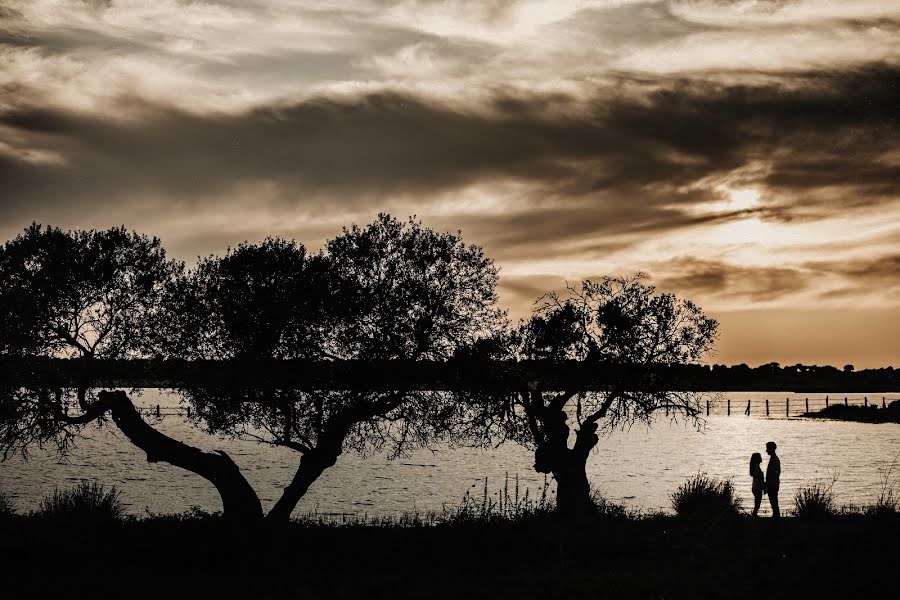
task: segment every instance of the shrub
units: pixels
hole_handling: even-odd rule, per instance
[[[882,475],[882,482],[881,491],[878,500],[872,505],[866,507],[865,512],[866,516],[879,517],[899,516],[900,512],[900,494],[897,493],[897,481],[892,478],[892,474],[900,459],[900,452],[885,470]]]
[[[121,493],[114,486],[107,492],[103,486],[95,481],[83,481],[69,489],[61,491],[57,488],[40,502],[38,516],[49,519],[69,521],[112,522],[120,521],[123,517],[125,510],[121,500]]]
[[[866,507],[864,513],[866,516],[877,517],[887,517],[900,515],[900,499],[890,490],[887,494],[883,494],[875,503]]]
[[[698,473],[690,478],[675,491],[670,497],[672,507],[678,516],[690,518],[736,516],[740,511],[740,500],[735,497],[735,491],[733,483],[730,479],[719,480],[702,473]]]
[[[832,489],[836,479],[833,479],[831,483],[827,484],[818,481],[811,485],[802,488],[797,491],[794,498],[794,513],[797,518],[812,520],[820,520],[836,514],[836,508]]]
[[[9,519],[15,515],[15,510],[9,497],[9,496],[2,492],[0,492],[0,521]]]
[[[614,502],[601,495],[598,490],[593,490],[591,494],[591,499],[597,516],[605,518],[627,518],[630,514],[623,505]]]

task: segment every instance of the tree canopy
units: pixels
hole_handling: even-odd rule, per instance
[[[3,326],[10,329],[16,353],[105,358],[158,355],[193,360],[310,358],[320,360],[361,359],[447,360],[461,348],[499,329],[505,317],[496,306],[497,269],[478,246],[466,245],[458,234],[434,232],[413,219],[403,222],[383,214],[367,226],[347,228],[315,255],[296,242],[271,237],[258,244],[243,243],[220,257],[210,256],[186,272],[180,263],[167,262],[158,241],[120,229],[71,233],[35,225],[3,248],[1,267],[13,283],[2,297]],[[390,445],[394,453],[444,434],[439,415],[447,413],[448,396],[420,391],[305,391],[260,384],[182,388],[195,423],[211,432],[247,438],[297,451],[301,456],[295,476],[267,517],[285,521],[310,485],[348,448],[363,451]],[[4,405],[0,437],[5,450],[24,450],[31,443],[56,439],[63,453],[71,436],[87,424],[111,420],[153,461],[165,461],[199,474],[216,486],[228,515],[246,520],[262,517],[261,502],[227,454],[202,452],[163,435],[142,420],[124,392],[89,393],[83,388],[77,390],[78,404],[67,403],[68,389],[15,390]],[[17,303],[33,303],[39,309],[20,327],[9,310]]]
[[[523,382],[522,390],[438,392],[414,389],[297,389],[274,381],[216,384],[179,389],[195,425],[211,432],[296,450],[300,458],[294,476],[266,517],[273,521],[286,521],[306,491],[347,450],[363,452],[384,448],[395,454],[442,437],[479,444],[515,441],[535,451],[535,468],[557,479],[559,509],[573,515],[591,510],[585,461],[599,440],[598,431],[650,420],[661,409],[697,420],[699,395],[671,379],[673,372],[661,367],[696,363],[711,349],[718,325],[690,301],[659,293],[640,278],[606,277],[542,296],[532,317],[511,328],[497,304],[497,269],[480,247],[463,243],[460,234],[435,232],[413,218],[403,222],[383,213],[366,226],[351,225],[314,254],[295,241],[270,237],[258,243],[242,243],[220,256],[208,256],[191,269],[167,259],[158,239],[117,228],[103,231],[68,231],[35,225],[0,248],[0,325],[5,356],[77,357],[89,363],[102,359],[163,357],[189,362],[238,360],[252,368],[254,361],[447,361],[468,358],[508,361],[574,361],[595,366],[603,378],[586,393],[580,382],[544,390]],[[75,389],[47,387],[6,389],[0,416],[0,450],[25,452],[30,445],[55,442],[62,453],[85,425],[112,422],[153,461],[164,461],[204,476],[220,493],[227,517],[256,521],[264,515],[259,498],[227,453],[200,451],[162,434],[141,418],[125,391],[91,391],[84,385]]]
[[[524,389],[503,394],[479,393],[466,395],[467,404],[462,422],[454,431],[458,440],[479,443],[513,440],[535,451],[535,470],[555,477],[560,511],[574,514],[585,513],[591,508],[586,469],[588,454],[599,443],[598,429],[631,425],[637,421],[650,422],[654,414],[662,409],[696,420],[699,416],[699,392],[680,391],[673,381],[662,377],[661,365],[697,362],[711,349],[717,330],[717,322],[703,314],[697,305],[669,294],[658,294],[653,286],[643,284],[641,274],[635,277],[605,277],[598,281],[584,280],[579,287],[569,286],[564,296],[552,291],[539,300],[533,316],[507,332],[478,344],[472,352],[486,357],[515,359],[576,360],[602,366],[621,365],[629,368],[608,370],[593,392],[566,390],[564,381],[560,390]]]

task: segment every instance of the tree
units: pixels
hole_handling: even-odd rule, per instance
[[[669,294],[657,294],[654,287],[642,284],[640,275],[633,278],[604,277],[598,282],[586,280],[577,288],[569,285],[565,297],[552,292],[541,298],[532,318],[472,351],[479,356],[520,360],[577,360],[595,364],[607,374],[594,393],[569,390],[525,390],[513,394],[471,394],[462,418],[464,423],[457,428],[458,435],[468,442],[513,440],[533,450],[537,472],[552,474],[557,483],[557,508],[565,516],[584,516],[593,510],[585,465],[592,449],[598,444],[601,427],[608,430],[642,421],[650,424],[655,411],[664,410],[698,421],[700,413],[698,393],[677,390],[666,374],[665,366],[698,361],[711,347],[717,332],[717,322],[705,316],[697,305]]]
[[[458,349],[497,329],[504,316],[495,308],[497,271],[479,247],[464,244],[459,235],[434,232],[412,219],[404,223],[383,214],[363,229],[355,225],[327,243],[326,251],[310,257],[283,241],[269,240],[260,247],[242,246],[222,259],[208,258],[190,277],[195,310],[202,315],[185,317],[202,326],[182,328],[193,337],[189,352],[201,357],[308,358],[319,360],[443,360],[452,357]],[[429,392],[373,391],[304,391],[259,387],[227,390],[201,389],[183,390],[195,416],[208,430],[296,450],[301,456],[296,473],[266,517],[269,521],[285,521],[315,480],[348,448],[363,453],[389,445],[395,455],[411,445],[425,444],[442,433],[439,415],[447,413],[448,396]]]
[[[89,364],[95,359],[137,358],[155,355],[166,341],[158,335],[167,315],[166,300],[183,269],[183,264],[167,259],[159,240],[118,228],[99,231],[68,231],[34,224],[0,249],[0,277],[6,284],[0,298],[0,321],[4,329],[4,352],[12,355],[78,358]],[[55,443],[63,455],[86,425],[105,425],[110,418],[128,439],[147,453],[148,462],[165,461],[203,476],[217,487],[227,513],[243,517],[262,512],[257,497],[226,453],[206,453],[165,436],[144,422],[125,392],[94,391],[80,386],[76,389],[4,389],[0,425],[0,447],[5,458],[11,451],[25,454],[31,444]]]
[[[20,252],[20,238],[6,245],[0,261],[1,272],[18,276],[17,295],[29,296],[41,310],[20,338],[31,353],[104,357],[153,356],[246,361],[301,358],[317,360],[379,359],[442,360],[497,328],[505,317],[496,307],[497,270],[479,247],[464,244],[459,235],[436,233],[412,219],[405,223],[381,214],[377,220],[364,228],[353,226],[328,243],[326,251],[311,256],[297,243],[269,237],[260,244],[242,244],[222,257],[208,257],[186,274],[180,264],[167,262],[157,240],[123,232],[65,232],[36,228],[35,252]],[[266,518],[284,522],[310,486],[348,448],[363,452],[389,445],[395,454],[414,444],[424,444],[443,432],[441,419],[448,411],[449,396],[425,392],[307,391],[250,385],[243,387],[206,387],[181,390],[197,424],[212,432],[244,437],[295,450],[301,455],[296,474]],[[145,451],[149,461],[165,461],[205,477],[218,489],[226,518],[251,521],[263,518],[261,502],[234,462],[223,452],[207,453],[159,433],[142,419],[124,391],[103,391],[83,398],[77,407],[68,404],[63,390],[31,390],[5,405],[0,436],[4,450],[24,450],[31,443],[56,439],[62,452],[80,427],[111,418],[130,441]],[[111,237],[119,241],[101,244],[102,252],[89,252],[97,240]],[[70,251],[87,258],[70,267]],[[40,269],[28,269],[35,255],[43,257]],[[70,319],[67,330],[48,314]]]

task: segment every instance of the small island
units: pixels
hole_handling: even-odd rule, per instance
[[[883,409],[874,404],[866,406],[835,404],[826,407],[820,410],[805,413],[801,416],[808,418],[817,418],[870,423],[900,423],[900,401],[893,401]]]

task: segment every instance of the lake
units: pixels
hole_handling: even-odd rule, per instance
[[[746,507],[752,503],[748,465],[751,452],[763,452],[766,441],[776,440],[782,464],[781,507],[790,508],[794,492],[803,485],[836,479],[834,490],[838,503],[867,504],[877,499],[892,461],[900,454],[900,424],[867,424],[786,417],[786,397],[792,416],[803,410],[808,396],[811,410],[824,406],[824,394],[794,394],[782,392],[728,392],[713,403],[703,430],[661,416],[651,428],[641,425],[603,437],[588,464],[590,481],[607,497],[635,509],[669,510],[669,494],[690,476],[699,472],[733,479]],[[346,452],[314,485],[298,507],[295,516],[311,512],[378,516],[413,511],[431,511],[458,504],[468,489],[481,500],[485,477],[492,497],[503,485],[508,473],[510,494],[517,474],[522,495],[528,487],[533,498],[543,487],[544,477],[532,470],[532,453],[511,443],[492,450],[452,449],[442,445],[391,461],[384,453],[365,457]],[[34,449],[27,460],[15,456],[0,464],[0,489],[9,495],[20,512],[35,509],[43,496],[85,478],[123,490],[123,498],[132,514],[179,512],[197,506],[208,511],[222,509],[214,488],[201,477],[164,463],[152,464],[112,426],[85,429],[87,435],[66,460],[60,460],[53,449]],[[300,456],[293,451],[207,435],[189,426],[179,415],[164,416],[157,427],[172,437],[207,450],[220,449],[229,453],[259,494],[265,509],[271,506],[293,475]],[[134,401],[141,406],[161,406],[164,413],[179,406],[177,396],[165,390],[148,389]],[[897,393],[829,394],[831,401],[861,404],[865,395],[869,402],[898,399]],[[895,485],[900,479],[900,463],[889,477]],[[765,417],[765,398],[770,399],[770,417]],[[743,415],[749,399],[752,415]],[[731,416],[726,416],[728,398],[731,402]],[[763,513],[769,513],[764,499]]]

